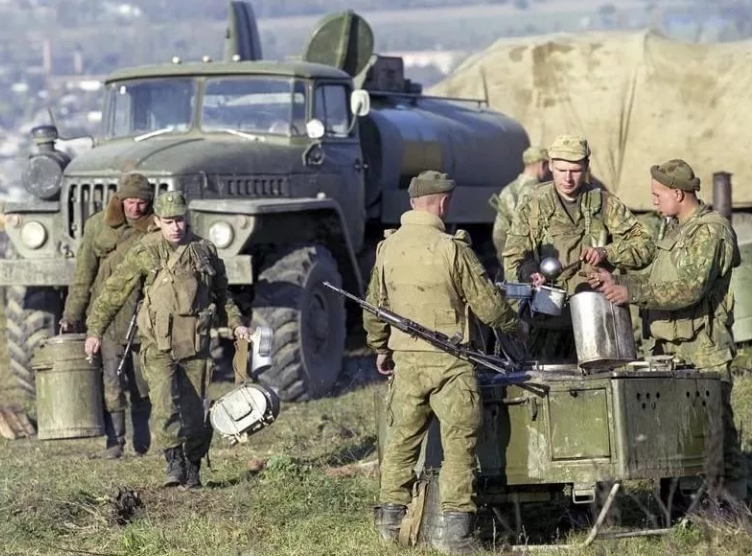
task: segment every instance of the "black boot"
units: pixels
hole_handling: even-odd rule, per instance
[[[186,476],[182,488],[189,489],[200,488],[202,485],[200,477],[201,460],[192,461],[186,458]]]
[[[374,526],[382,542],[389,543],[398,543],[401,524],[406,512],[406,506],[397,504],[386,503],[374,508]]]
[[[438,542],[434,544],[433,548],[444,554],[471,554],[481,550],[481,545],[473,538],[473,514],[464,512],[443,512],[443,529],[441,538]]]
[[[186,477],[185,460],[183,454],[182,446],[168,449],[164,451],[167,464],[166,479],[162,486],[171,487],[180,485],[184,483]]]
[[[132,401],[131,413],[132,425],[132,446],[137,455],[143,455],[147,453],[151,444],[151,435],[149,425],[149,421],[151,410],[151,405],[148,398],[135,402]]]
[[[105,411],[104,418],[106,441],[106,446],[104,452],[89,457],[96,459],[118,459],[122,457],[125,443],[125,413],[122,411],[109,412]]]

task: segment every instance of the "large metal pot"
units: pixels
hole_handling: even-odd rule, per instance
[[[634,337],[630,313],[628,307],[619,307],[609,302],[600,292],[582,292],[572,296],[569,300],[578,360],[578,364],[584,368],[601,368],[606,369],[637,359]]]
[[[38,438],[42,440],[72,438],[96,437],[104,435],[103,398],[100,357],[95,357],[90,363],[84,351],[85,334],[65,334],[50,338],[35,357],[32,364],[36,372],[36,401],[38,425]]]
[[[531,308],[534,313],[542,313],[547,315],[556,316],[561,315],[566,299],[566,291],[562,289],[546,286],[539,286],[534,289],[531,304]]]

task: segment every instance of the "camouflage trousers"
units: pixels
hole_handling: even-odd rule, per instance
[[[134,345],[130,356],[125,363],[122,375],[118,377],[117,370],[124,351],[124,346],[105,337],[102,342],[101,350],[103,373],[104,407],[107,412],[121,412],[126,410],[127,405],[126,392],[133,408],[148,404],[148,388],[142,374],[141,369],[138,345]]]
[[[170,353],[158,350],[154,344],[145,344],[141,348],[142,367],[148,384],[152,406],[152,425],[157,446],[163,450],[183,446],[186,457],[193,461],[200,460],[208,451],[212,436],[212,428],[206,423],[203,401],[209,383],[212,360],[208,353],[180,360],[174,360]]]
[[[468,364],[443,353],[431,352],[394,352],[395,371],[390,383],[387,405],[388,438],[381,466],[381,503],[408,504],[411,500],[411,487],[415,480],[414,468],[418,459],[422,442],[427,432],[432,416],[438,418],[444,457],[439,482],[443,511],[474,512],[476,507],[473,497],[474,487],[475,450],[481,419],[480,392],[472,367]]]

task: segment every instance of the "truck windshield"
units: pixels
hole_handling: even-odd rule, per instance
[[[105,138],[129,137],[130,136],[147,138],[171,131],[186,131],[191,125],[196,86],[193,78],[172,78],[145,79],[119,82],[109,84],[105,92],[105,108],[103,120],[103,134]]]
[[[205,86],[201,125],[202,131],[219,131],[226,130],[291,136],[305,134],[306,101],[305,86],[303,82],[289,78],[275,78],[259,76],[249,77],[228,77],[208,79]]]

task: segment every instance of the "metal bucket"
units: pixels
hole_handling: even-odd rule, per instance
[[[42,440],[74,438],[97,437],[105,434],[103,412],[103,396],[100,359],[97,355],[92,362],[87,361],[84,350],[85,334],[64,334],[49,338],[31,364],[36,372],[36,401],[38,425],[38,438]]]
[[[613,305],[602,294],[595,292],[580,292],[569,299],[578,361],[581,368],[602,368],[606,369],[637,359],[635,343],[629,308]]]

